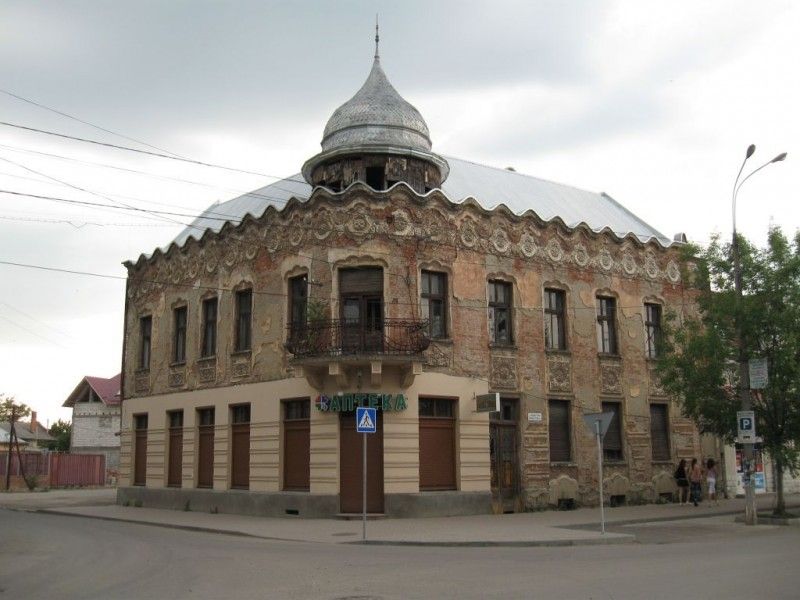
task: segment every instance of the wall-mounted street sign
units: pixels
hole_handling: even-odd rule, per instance
[[[750,359],[748,362],[748,366],[750,385],[750,389],[766,389],[768,382],[768,366],[767,359],[763,358],[759,358],[757,359]]]
[[[540,412],[529,412],[527,416],[528,418],[528,422],[535,423],[539,423],[543,422],[543,414]]]
[[[376,409],[367,407],[358,407],[356,410],[356,425],[357,433],[376,433],[376,424],[377,420],[376,415]]]
[[[476,412],[480,413],[485,412],[500,412],[500,397],[499,393],[488,393],[486,394],[480,394],[475,396],[476,408]]]
[[[754,411],[739,411],[737,414],[737,426],[738,434],[737,438],[740,443],[754,443],[756,439],[755,420]]]

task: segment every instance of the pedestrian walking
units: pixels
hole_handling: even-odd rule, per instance
[[[678,487],[678,495],[680,505],[688,504],[689,492],[689,482],[686,470],[686,459],[681,459],[675,472],[674,475],[675,480]]]
[[[716,482],[717,478],[716,463],[713,458],[709,458],[706,465],[706,474],[707,490],[709,502],[714,501],[715,506],[719,506],[716,488]]]
[[[690,493],[692,501],[695,507],[698,506],[701,496],[701,488],[703,473],[697,458],[692,458],[691,467],[689,473],[689,480],[691,488],[691,492]]]

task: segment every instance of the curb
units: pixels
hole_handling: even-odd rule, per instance
[[[285,542],[344,545],[442,547],[563,547],[593,545],[611,545],[635,542],[636,538],[631,534],[616,534],[609,538],[590,538],[563,540],[490,541],[424,541],[402,540],[379,540],[331,542],[266,536],[233,530],[229,530],[209,527],[154,522],[145,520],[81,514],[61,511],[57,509],[40,509],[27,512],[119,522],[188,531]]]

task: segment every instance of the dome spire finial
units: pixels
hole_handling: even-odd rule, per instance
[[[378,14],[376,14],[375,37],[375,57],[374,55],[375,60],[379,60],[379,29]]]

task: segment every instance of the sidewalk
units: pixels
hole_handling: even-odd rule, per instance
[[[627,543],[635,540],[634,535],[599,531],[599,509],[595,507],[568,511],[548,511],[502,515],[482,515],[463,517],[370,520],[367,524],[367,544],[448,546],[560,546]],[[128,522],[189,530],[202,531],[286,541],[336,544],[361,542],[362,522],[328,519],[272,518],[128,507],[111,504],[84,506],[78,504],[86,499],[69,498],[69,494],[78,494],[84,490],[58,492],[47,507],[38,497],[41,506],[25,506],[21,497],[13,507],[0,494],[0,507],[39,511],[48,513]],[[744,512],[744,499],[721,500],[718,507],[702,504],[698,507],[669,504],[605,508],[607,529],[626,524],[677,520],[739,514]],[[758,498],[760,510],[767,510],[772,506],[772,494]],[[800,506],[800,496],[787,496],[787,505]],[[45,496],[50,494],[25,494],[29,496]]]

